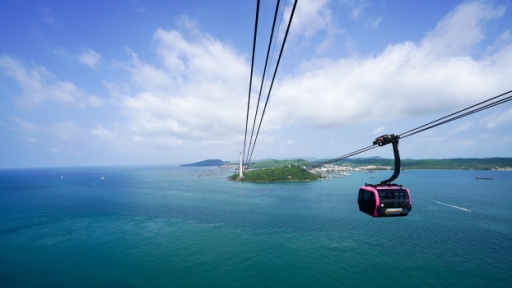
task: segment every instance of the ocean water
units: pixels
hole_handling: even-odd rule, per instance
[[[356,200],[358,187],[364,184],[388,178],[390,172],[373,173],[373,180],[366,173],[354,173],[347,178],[303,183],[255,184],[226,181],[229,171],[215,168],[141,167],[89,167],[85,168],[31,169],[0,170],[0,287],[392,287],[401,286],[424,287],[510,287],[512,272],[512,171],[403,171],[397,182],[412,190],[413,208],[408,217],[372,218],[358,211]],[[491,177],[495,180],[476,180],[475,177]]]

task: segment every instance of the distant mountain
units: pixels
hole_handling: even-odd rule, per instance
[[[225,164],[225,162],[219,159],[209,159],[207,160],[201,161],[196,163],[179,165],[181,166],[179,167],[192,167],[209,166],[220,166],[224,164]]]
[[[266,158],[264,159],[251,159],[251,163],[255,163],[264,161],[273,160],[270,158]],[[234,160],[229,163],[235,163],[235,164],[240,162],[240,160],[238,159],[236,160]],[[228,160],[227,162],[229,162]]]

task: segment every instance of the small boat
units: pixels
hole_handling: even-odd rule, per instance
[[[104,177],[102,175],[101,180],[104,180]]]
[[[476,179],[483,180],[493,180],[493,178],[483,177],[476,177]]]

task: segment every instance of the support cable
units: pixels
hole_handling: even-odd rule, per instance
[[[251,158],[254,151],[254,150],[261,126],[265,113],[269,98],[271,92],[273,87],[274,82],[278,69],[287,38],[293,18],[298,0],[295,0],[291,13],[290,20],[289,20],[287,28],[281,48],[272,79],[271,84],[269,89],[264,107],[256,135],[250,156],[246,167],[249,167]]]
[[[261,81],[260,89],[257,102],[256,103],[256,110],[253,122],[252,130],[248,148],[248,151],[251,151],[251,145],[253,137],[255,126],[256,121],[258,113],[260,100],[263,88],[268,62],[274,33],[275,29],[276,20],[278,15],[279,9],[280,0],[277,0],[274,17],[272,26],[271,33],[268,45],[267,52],[264,69],[263,74]],[[247,159],[246,163],[248,163],[249,159],[249,153],[247,153]]]
[[[512,101],[512,94],[502,99],[497,100],[497,99],[506,95],[512,93],[512,90],[501,94],[488,99],[443,117],[436,120],[407,131],[398,136],[402,139],[416,134],[436,127],[459,119],[493,107],[507,102]],[[369,146],[344,155],[315,165],[310,168],[318,167],[345,159],[370,150],[380,146],[374,145]],[[483,106],[479,106],[493,100],[496,100],[496,101],[487,104]],[[462,114],[458,114],[465,111],[468,111]],[[441,122],[438,121],[445,119],[447,119]],[[468,110],[472,108],[475,109]],[[447,118],[451,116],[454,117]]]
[[[418,127],[405,132],[400,135],[405,135],[431,124],[435,123],[439,121],[449,117],[455,115],[472,108],[478,106],[482,104],[498,98],[508,94],[512,92],[512,90],[506,92],[478,103],[461,110],[458,111],[443,117]]]
[[[429,126],[423,125],[419,127],[402,134],[401,138],[405,138],[413,135],[433,128],[459,119],[473,114],[493,107],[507,102],[512,100],[512,96],[509,96],[505,98],[474,109],[460,115],[455,116],[446,120]],[[426,127],[422,129],[409,134],[408,132],[416,130],[420,128],[422,128],[421,127]],[[442,119],[446,118],[447,117],[443,117]],[[462,111],[466,110],[465,108],[464,110],[460,110]]]
[[[249,115],[250,101],[252,82],[254,63],[255,53],[257,34],[258,20],[259,16],[260,0],[258,0],[257,3],[256,15],[255,20],[255,24],[253,40],[252,60],[251,65],[250,79],[248,95],[247,113],[246,120],[245,130],[244,141],[243,153],[242,162],[245,157],[246,143],[247,134],[247,130]]]
[[[365,147],[347,154],[338,157],[312,166],[311,169],[315,168],[328,164],[342,160],[356,155],[373,149],[379,147],[376,145],[372,145]]]

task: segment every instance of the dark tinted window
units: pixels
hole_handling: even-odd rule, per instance
[[[362,189],[360,189],[359,192],[359,206],[361,210],[368,214],[373,215],[375,208],[376,202],[375,197],[373,192]]]
[[[392,200],[405,199],[409,199],[409,197],[407,191],[403,189],[392,189],[394,190],[388,189],[378,190],[379,198],[379,199],[384,200]]]
[[[403,207],[409,203],[409,196],[406,190],[404,189],[383,189],[378,191],[380,202],[380,208],[396,208]]]

